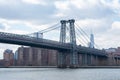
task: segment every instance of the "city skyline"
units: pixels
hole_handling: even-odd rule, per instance
[[[91,29],[93,33],[95,38],[95,42],[101,49],[104,48],[116,47],[120,46],[119,39],[120,41],[119,33],[120,35],[120,26],[119,28],[120,22],[120,11],[119,13],[120,7],[120,1],[118,0],[74,0],[51,0],[53,1],[45,0],[8,0],[0,0],[0,12],[1,10],[0,17],[0,31],[3,32],[13,33],[22,34],[28,34],[34,32],[39,31],[46,28],[51,26],[57,23],[60,23],[60,20],[67,19],[67,20],[72,18],[75,19],[77,24],[86,32],[90,35],[91,31]],[[8,48],[9,49],[16,50],[18,46],[16,45],[0,44],[0,58],[2,58],[2,56],[1,56],[3,51]],[[52,33],[45,34],[44,37],[50,39],[51,37],[55,40],[59,38],[58,35],[50,36],[48,35],[53,35],[54,32],[50,32]]]

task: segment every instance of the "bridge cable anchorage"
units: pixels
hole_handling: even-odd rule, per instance
[[[82,31],[86,35],[86,39],[89,42],[89,37],[88,34],[82,28],[75,23],[76,26],[77,26],[76,28],[79,30],[80,33]],[[96,46],[96,48],[100,49],[100,47],[97,44],[94,44]],[[80,30],[82,30],[80,31]],[[78,27],[78,28],[77,27]]]
[[[52,26],[42,30],[37,32],[29,33],[31,34],[25,34],[28,35],[32,35],[36,33],[43,33],[51,31],[56,29],[60,27],[61,26],[56,26],[60,23],[58,23]]]

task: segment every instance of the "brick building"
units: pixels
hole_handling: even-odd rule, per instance
[[[4,56],[4,66],[13,66],[14,64],[14,54],[12,50],[6,49],[3,54]]]
[[[106,49],[106,51],[108,55],[108,59],[109,63],[108,61],[109,65],[120,65],[120,47],[116,48],[112,48]]]
[[[40,48],[29,47],[25,47],[21,46],[23,47],[19,47],[15,54],[16,56],[16,62],[15,62],[17,66],[56,66],[57,64],[57,51],[55,50],[46,49]]]

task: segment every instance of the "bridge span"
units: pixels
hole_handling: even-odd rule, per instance
[[[21,35],[9,33],[0,32],[0,42],[2,43],[6,43],[13,44],[22,45],[34,47],[44,48],[57,50],[61,52],[61,51],[65,53],[63,54],[67,53],[70,53],[72,48],[72,45],[69,43],[63,43],[56,41],[49,40],[45,39],[32,37],[24,35]],[[88,55],[102,57],[107,57],[107,55],[104,51],[92,48],[87,47],[79,46],[76,45],[77,50],[76,48],[78,54],[83,55],[85,54]],[[88,62],[87,60],[86,64]]]
[[[34,47],[44,48],[57,50],[59,53],[58,58],[59,56],[58,61],[58,66],[63,67],[64,67],[66,60],[65,62],[66,58],[66,53],[69,53],[70,57],[70,66],[73,67],[77,67],[77,66],[79,62],[78,55],[82,54],[81,55],[87,54],[85,55],[89,56],[87,58],[89,58],[90,56],[90,61],[91,59],[91,57],[96,57],[96,56],[101,57],[107,57],[107,53],[106,55],[105,51],[96,49],[95,48],[91,48],[77,45],[76,42],[75,28],[74,24],[75,20],[73,19],[67,21],[66,20],[62,20],[61,23],[60,39],[59,43],[58,41],[49,40],[41,38],[32,37],[25,35],[14,34],[10,33],[0,32],[0,42],[2,43],[6,43],[13,44],[22,45]],[[68,43],[66,43],[66,32],[67,26],[66,28],[66,23],[69,23],[70,42]]]
[[[37,38],[24,35],[14,34],[10,33],[0,32],[0,42],[2,43],[6,43],[13,44],[22,45],[34,47],[44,48],[58,50],[58,51],[61,50],[66,52],[70,52],[71,48],[72,50],[72,45],[69,43],[63,43],[56,41],[45,39],[41,38]],[[106,56],[105,52],[101,50],[96,49],[82,46],[79,46],[75,45],[77,46],[76,49],[77,47],[77,52],[80,53],[85,53],[92,54],[100,56]]]
[[[51,40],[39,38],[32,37],[25,35],[14,34],[10,33],[0,32],[0,42],[5,43],[13,44],[22,45],[34,47],[45,48],[49,49],[62,50],[66,50],[67,51],[71,49],[71,48],[70,44],[66,43],[59,43],[61,42]]]

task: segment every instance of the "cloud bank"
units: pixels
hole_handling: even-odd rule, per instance
[[[60,23],[60,20],[64,19],[68,19],[66,20],[73,18],[76,20],[76,24],[77,24],[88,34],[90,34],[92,30],[93,34],[94,32],[95,39],[95,43],[101,48],[117,47],[120,46],[119,39],[120,41],[119,33],[120,35],[120,1],[118,0],[75,0],[0,0],[0,31],[5,32],[15,33],[20,34],[26,34],[38,31],[46,28],[54,24],[59,23]],[[45,36],[43,37],[52,38],[48,35],[52,35],[53,33],[52,31],[51,33],[45,34]],[[58,38],[59,35],[60,34],[52,36],[52,37],[55,41],[55,39],[59,40]]]

